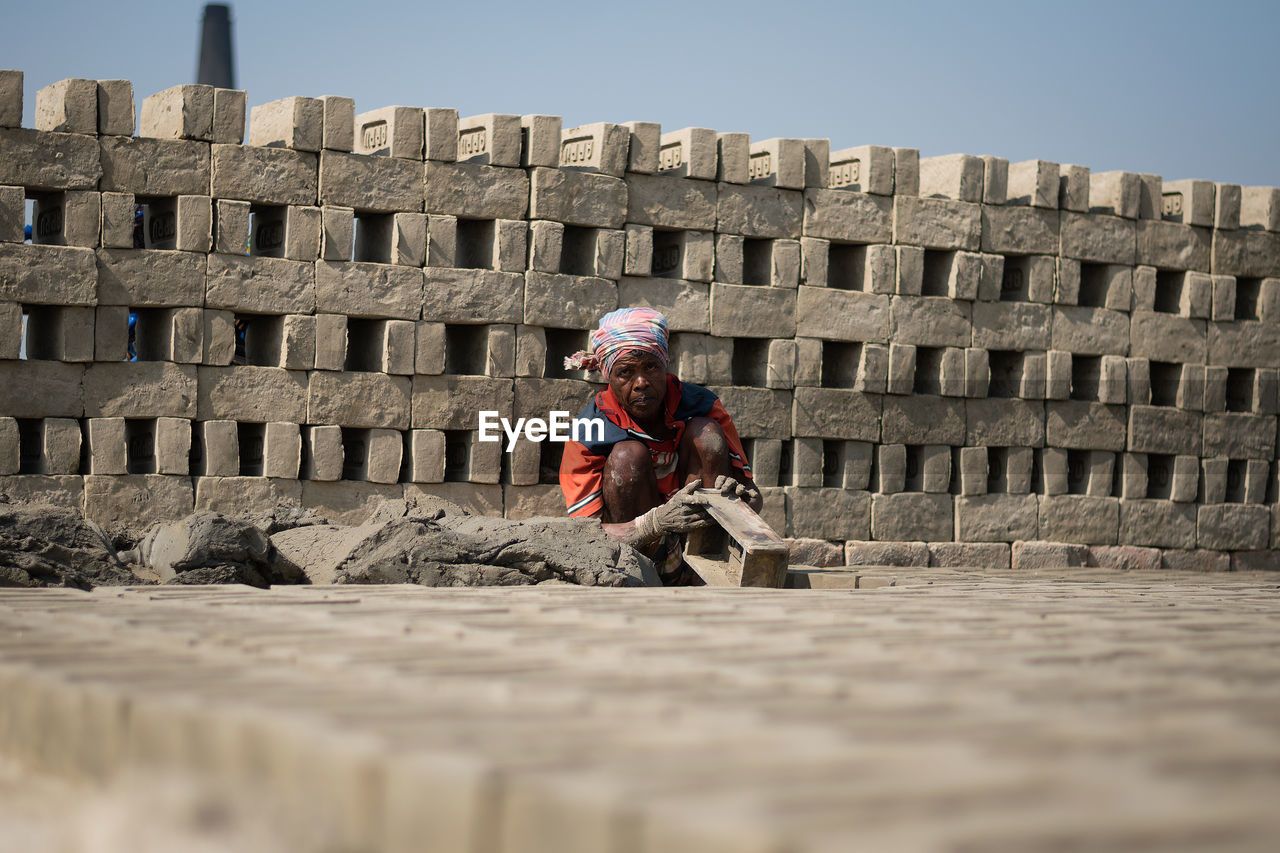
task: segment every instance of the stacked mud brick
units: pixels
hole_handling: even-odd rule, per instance
[[[250,510],[290,497],[340,518],[358,518],[377,497],[432,493],[494,515],[562,514],[555,478],[560,445],[522,441],[511,454],[476,437],[480,409],[514,419],[580,409],[596,387],[562,366],[607,310],[649,304],[671,320],[673,367],[682,378],[714,388],[734,415],[767,496],[766,517],[785,534],[843,542],[849,561],[1007,565],[1019,540],[1164,549],[1165,565],[1263,564],[1280,544],[1276,431],[1280,335],[1280,191],[1030,161],[958,155],[920,159],[916,150],[866,146],[832,152],[826,139],[767,139],[694,127],[667,133],[651,122],[562,128],[559,117],[488,114],[460,119],[455,110],[392,106],[357,115],[348,97],[290,98],[252,108],[246,145],[244,92],[181,85],[145,99],[137,137],[128,81],[63,80],[36,93],[36,129],[21,129],[22,74],[0,71],[0,490],[81,505],[95,520],[137,522],[203,508]]]

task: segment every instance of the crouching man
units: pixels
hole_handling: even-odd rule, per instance
[[[758,513],[763,503],[733,421],[716,395],[704,387],[682,381],[668,370],[668,341],[666,317],[650,308],[617,309],[603,317],[590,338],[589,349],[565,360],[566,367],[600,372],[607,384],[582,411],[580,419],[603,422],[603,436],[596,440],[566,443],[559,474],[569,516],[600,518],[606,532],[651,557],[665,584],[696,583],[696,576],[682,564],[683,533],[711,523],[697,488],[714,488],[745,501]],[[590,438],[600,437],[600,431],[593,427]]]

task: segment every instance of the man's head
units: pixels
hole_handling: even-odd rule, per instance
[[[667,363],[655,354],[646,350],[632,349],[623,352],[615,358],[606,378],[615,397],[632,419],[641,422],[647,421],[661,414],[667,388]]]

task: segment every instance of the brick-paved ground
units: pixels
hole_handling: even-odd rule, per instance
[[[1126,574],[1094,570],[992,575],[975,572],[865,570],[863,577],[895,585],[855,590],[597,590],[560,586],[512,590],[339,587],[0,591],[0,754],[0,795],[35,790],[11,770],[20,761],[31,779],[62,788],[70,814],[91,788],[80,779],[109,777],[121,768],[152,767],[218,781],[268,809],[290,849],[626,853],[896,850],[1275,850],[1280,844],[1280,574]],[[20,797],[0,806],[0,825],[45,838]]]

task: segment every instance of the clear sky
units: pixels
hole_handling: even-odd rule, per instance
[[[693,125],[770,137],[830,137],[833,149],[863,144],[917,147],[924,156],[959,152],[1080,163],[1096,171],[1116,169],[1280,187],[1280,3],[1126,0],[1103,2],[773,2],[582,2],[489,0],[476,2],[241,1],[232,8],[238,79],[252,105],[291,95],[341,94],[355,98],[357,112],[392,104],[456,107],[462,116],[490,112],[559,114],[570,125],[596,121],[654,120],[671,130]],[[63,77],[129,78],[137,99],[195,77],[202,3],[187,0],[32,2],[5,1],[0,65],[26,72],[26,123],[30,125],[36,89]]]

